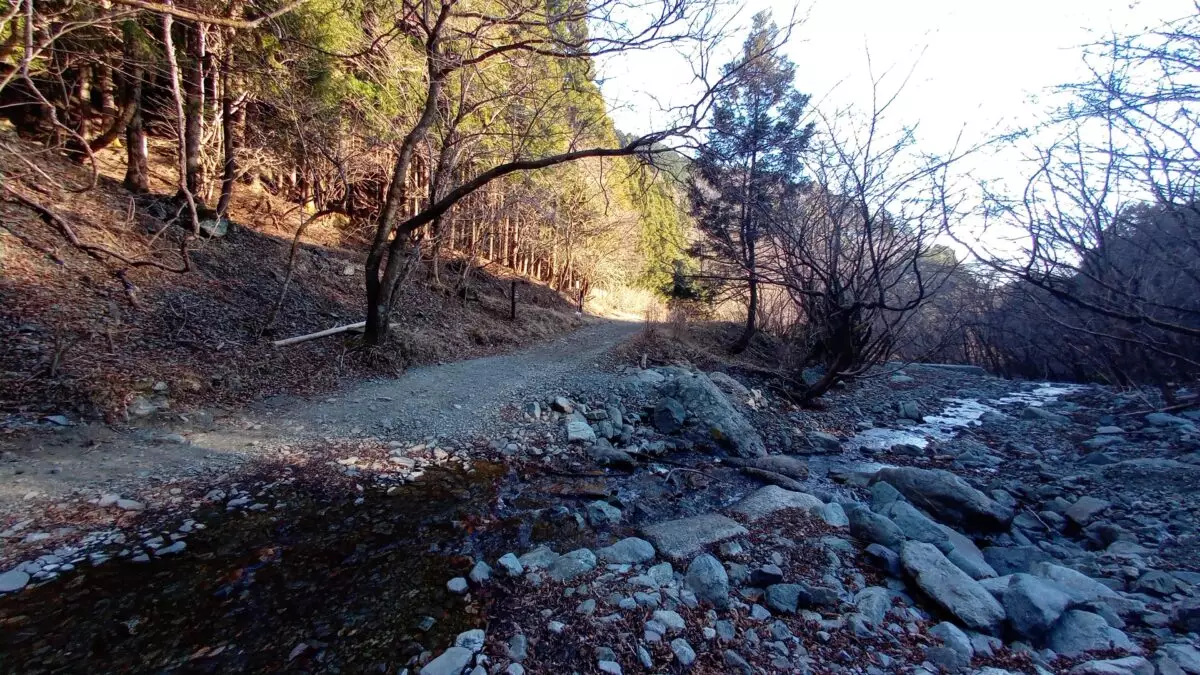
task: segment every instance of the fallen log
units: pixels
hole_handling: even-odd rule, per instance
[[[312,333],[279,340],[272,342],[273,346],[280,347],[287,346],[337,334],[365,329],[366,321],[332,328]]]

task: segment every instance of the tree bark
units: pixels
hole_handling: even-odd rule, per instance
[[[243,105],[234,105],[234,84],[229,73],[230,69],[229,57],[231,49],[232,35],[225,42],[225,58],[221,65],[221,109],[223,148],[223,168],[220,195],[217,206],[217,218],[224,218],[231,200],[237,171],[236,154],[238,142],[237,133],[240,126],[240,119],[244,109]]]
[[[125,188],[136,194],[144,194],[149,192],[149,177],[147,143],[143,119],[143,86],[144,74],[140,66],[131,66],[122,79],[121,91],[127,107],[131,114],[125,128],[125,137],[127,161],[126,172],[123,183]]]
[[[202,25],[195,23],[186,24],[187,36],[188,60],[184,73],[185,121],[184,135],[185,141],[185,160],[186,172],[185,183],[189,192],[199,201],[203,202],[203,193],[205,186],[205,178],[201,159],[202,145],[203,85],[203,68],[205,56],[205,46]]]

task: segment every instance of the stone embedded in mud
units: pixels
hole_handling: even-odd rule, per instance
[[[474,657],[474,653],[469,649],[455,646],[448,649],[421,669],[420,675],[462,675],[463,671],[470,665]]]
[[[643,539],[635,537],[630,537],[621,540],[609,546],[596,550],[597,557],[605,562],[617,564],[638,564],[647,562],[655,557],[655,549],[651,543]]]
[[[649,525],[642,528],[642,533],[662,555],[673,560],[687,560],[708,545],[748,534],[747,530],[738,523],[723,515],[711,513],[702,515]]]
[[[953,473],[943,470],[931,470],[912,467],[890,467],[882,469],[875,474],[874,481],[885,481],[893,486],[911,502],[919,504],[940,521],[956,526],[983,531],[1004,531],[1008,529],[1014,516],[1013,511],[974,488]]]
[[[901,564],[924,593],[970,628],[994,634],[1006,617],[1004,609],[996,599],[976,581],[950,562],[935,546],[923,542],[907,541],[900,549]]]

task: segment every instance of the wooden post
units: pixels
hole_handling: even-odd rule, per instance
[[[510,307],[510,320],[516,320],[517,296],[517,281],[515,280],[511,280],[510,293],[511,306]]]

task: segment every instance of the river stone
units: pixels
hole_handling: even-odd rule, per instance
[[[1124,658],[1087,661],[1076,666],[1069,671],[1068,675],[1155,675],[1155,667],[1146,659],[1139,656],[1128,656]]]
[[[806,493],[792,491],[773,485],[768,485],[757,490],[729,508],[731,512],[749,522],[754,522],[762,518],[784,509],[801,509],[806,511],[819,513],[825,505],[820,499]]]
[[[565,423],[567,438],[567,442],[595,442],[597,438],[595,432],[590,425],[584,416],[577,411],[574,411],[565,418]]]
[[[909,541],[904,543],[900,551],[902,565],[923,592],[969,628],[994,634],[1005,617],[1004,609],[995,598],[976,581],[949,561],[935,546],[922,542]]]
[[[30,582],[30,575],[22,570],[14,569],[0,575],[0,593],[7,593],[16,591],[25,587]]]
[[[692,561],[688,568],[684,579],[685,587],[693,592],[698,600],[709,604],[718,609],[723,609],[729,607],[729,579],[724,567],[716,558],[709,554],[701,554]]]
[[[938,524],[919,511],[909,503],[904,501],[897,501],[891,505],[886,514],[900,529],[907,538],[932,544],[936,546],[945,553],[949,553],[953,548],[948,537]]]
[[[1119,630],[1111,627],[1103,617],[1097,614],[1080,610],[1070,610],[1063,614],[1049,634],[1047,645],[1062,656],[1075,656],[1089,651],[1115,649],[1126,651],[1134,650],[1134,646],[1126,634]]]
[[[755,429],[733,405],[721,390],[703,373],[685,373],[663,386],[663,394],[678,401],[689,414],[688,424],[696,429],[701,437],[740,457],[759,457],[767,454],[762,438]]]
[[[711,513],[676,520],[661,522],[643,527],[641,532],[655,547],[661,554],[670,559],[679,561],[689,559],[709,545],[736,537],[747,535],[748,531],[738,523],[727,517],[716,513]]]
[[[1098,515],[1111,506],[1110,502],[1089,496],[1084,496],[1079,499],[1067,509],[1064,515],[1073,522],[1081,527],[1085,527]]]
[[[811,597],[804,586],[797,584],[776,584],[766,588],[765,601],[768,607],[776,611],[794,614],[800,606],[808,607],[811,603]]]
[[[561,582],[569,581],[595,568],[597,564],[597,558],[591,550],[585,548],[581,548],[563,555],[554,560],[548,568],[547,572],[551,579]]]
[[[851,534],[860,539],[895,549],[905,540],[904,534],[897,525],[885,516],[874,513],[859,503],[851,503],[844,507],[849,521]]]
[[[655,549],[651,543],[643,539],[635,537],[627,537],[607,547],[601,548],[596,551],[597,557],[605,562],[619,564],[639,564],[652,560],[655,556]]]
[[[926,510],[942,522],[970,529],[988,531],[1007,531],[1014,516],[1013,511],[980,492],[949,471],[923,469],[912,467],[892,467],[883,469],[876,473],[874,480],[888,482],[910,501]]]
[[[1010,624],[1019,635],[1034,639],[1040,639],[1059,618],[1071,603],[1069,596],[1057,588],[1053,583],[1028,574],[1014,574],[1002,596],[1002,602]]]
[[[448,649],[421,669],[420,675],[460,675],[471,663],[475,654],[469,649],[455,646]]]
[[[686,418],[686,411],[680,402],[670,397],[664,397],[655,407],[651,419],[656,430],[663,434],[672,434],[680,430]]]

